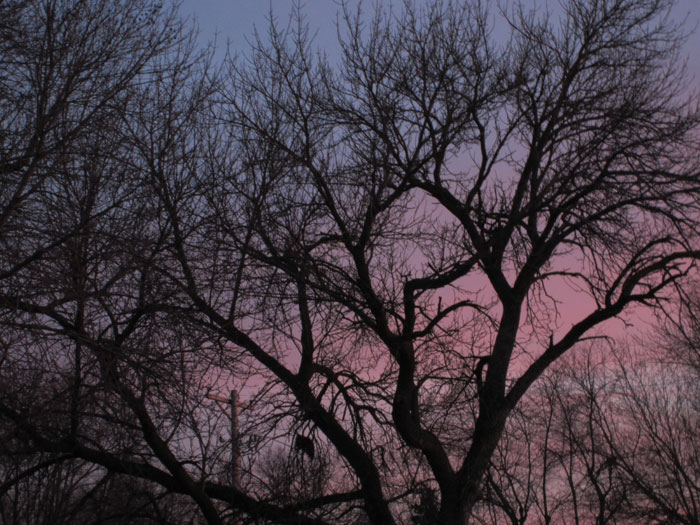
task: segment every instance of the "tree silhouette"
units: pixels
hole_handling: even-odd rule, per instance
[[[316,50],[298,10],[286,28],[272,24],[267,35],[254,38],[249,52],[216,71],[182,23],[156,3],[31,0],[3,3],[2,58],[2,163],[0,284],[2,428],[18,443],[158,484],[167,494],[184,494],[209,524],[236,519],[276,523],[364,522],[388,524],[409,520],[416,497],[435,486],[436,521],[447,524],[468,523],[481,503],[506,506],[515,492],[499,494],[494,454],[519,404],[550,366],[607,322],[633,307],[660,308],[683,284],[699,256],[700,178],[697,100],[690,95],[679,54],[683,29],[667,17],[672,0],[567,0],[558,13],[541,15],[519,4],[504,12],[488,11],[478,2],[435,2],[368,14],[343,4],[338,25],[342,56],[335,62]],[[298,446],[314,462],[323,450],[324,486],[305,492],[283,476],[268,483],[270,451]],[[232,450],[226,414],[210,407],[206,396],[217,384],[253,398],[241,415],[239,444]],[[508,41],[495,41],[489,30],[496,16],[510,31]],[[228,476],[232,461],[242,462],[240,488]],[[576,316],[560,316],[561,303],[578,305]],[[296,494],[274,497],[272,485]]]

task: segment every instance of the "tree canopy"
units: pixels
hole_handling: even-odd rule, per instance
[[[52,470],[73,499],[65,523],[89,509],[105,483],[148,496],[132,516],[163,523],[178,519],[162,509],[178,508],[179,517],[214,523],[466,523],[489,519],[489,511],[524,524],[527,506],[511,505],[527,484],[508,460],[524,452],[517,436],[539,436],[555,416],[574,429],[588,418],[601,424],[598,435],[571,432],[546,451],[573,457],[579,443],[606,442],[608,455],[642,494],[647,475],[621,460],[601,412],[572,413],[565,390],[576,381],[554,381],[555,362],[603,332],[606,322],[635,307],[673,314],[700,257],[700,101],[690,89],[681,54],[684,26],[669,17],[672,0],[566,0],[550,14],[517,3],[502,10],[474,1],[434,2],[366,12],[347,1],[339,9],[340,57],[331,59],[315,47],[301,12],[252,39],[251,48],[216,65],[175,11],[153,1],[13,0],[0,3],[0,420],[4,505],[37,473]],[[594,456],[578,455],[588,474],[564,478],[598,495],[601,524],[616,519],[617,486]],[[246,404],[217,405],[218,393],[237,390]],[[524,417],[532,404],[547,402],[553,418]],[[648,405],[654,397],[628,375],[627,384]],[[504,42],[491,35],[496,20],[510,31]],[[578,305],[576,317],[559,315],[569,302]],[[539,515],[551,520],[545,497]],[[517,423],[539,420],[537,431]]]

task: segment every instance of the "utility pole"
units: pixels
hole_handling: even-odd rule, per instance
[[[228,399],[211,393],[207,393],[206,397],[219,403],[221,408],[225,411],[225,404],[228,404],[230,409],[230,435],[231,457],[231,474],[232,486],[235,491],[241,491],[241,460],[239,434],[239,425],[238,420],[240,408],[246,408],[250,405],[244,403],[240,403],[238,399],[238,392],[233,388]],[[232,504],[232,509],[236,506]],[[235,522],[240,524],[240,521]]]
[[[229,400],[231,412],[230,422],[231,430],[231,468],[232,484],[235,490],[240,490],[241,484],[241,461],[238,416],[238,410],[241,405],[238,401],[238,395],[236,389],[230,390],[230,396]]]
[[[231,473],[232,485],[235,490],[240,490],[241,486],[241,461],[239,437],[239,425],[238,421],[240,408],[248,408],[248,404],[239,402],[237,390],[231,389],[229,399],[209,392],[206,397],[219,403],[225,403],[229,405],[230,409],[230,434],[231,456]]]

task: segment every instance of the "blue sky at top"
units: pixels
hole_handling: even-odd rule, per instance
[[[271,10],[281,24],[287,22],[294,0],[183,0],[180,9],[183,15],[195,18],[200,32],[200,42],[205,43],[216,39],[218,54],[221,57],[228,44],[231,50],[244,53],[248,47],[247,40],[251,35],[255,26],[264,35]],[[315,44],[332,53],[336,46],[336,16],[340,8],[337,0],[305,0],[302,5],[312,33],[316,34]],[[690,71],[696,78],[696,85],[700,85],[700,0],[678,0],[673,13],[674,20],[685,21],[687,29],[693,33],[686,45],[685,53],[688,57]],[[558,1],[550,0],[537,0],[536,5],[556,8]],[[378,0],[363,1],[364,9],[370,11]],[[349,5],[356,5],[360,0],[351,0]],[[534,4],[536,0],[525,0],[526,3]],[[418,4],[426,2],[418,0]],[[384,4],[390,5],[388,0]],[[398,5],[402,2],[393,2]]]

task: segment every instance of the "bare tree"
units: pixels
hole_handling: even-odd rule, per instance
[[[228,294],[199,277],[195,261],[203,260],[182,240],[176,243],[182,286],[211,325],[269,369],[342,456],[361,487],[366,513],[374,523],[392,523],[392,475],[382,469],[381,449],[396,438],[423,457],[420,475],[434,479],[440,490],[440,522],[465,523],[481,495],[481,484],[510,413],[545,369],[599,325],[634,304],[654,305],[684,275],[698,254],[695,225],[698,190],[696,152],[697,116],[682,95],[683,75],[676,59],[680,32],[665,18],[670,2],[574,1],[565,4],[559,20],[518,9],[504,15],[513,32],[508,46],[500,47],[488,38],[488,16],[477,4],[432,4],[424,10],[407,6],[401,14],[379,12],[369,19],[345,10],[341,62],[337,67],[313,52],[303,24],[272,30],[243,61],[231,63],[231,84],[221,115],[238,148],[237,162],[212,182],[212,199],[220,225],[216,241],[235,250],[229,257],[221,250],[219,268],[243,268],[241,277],[228,276],[222,281],[241,285]],[[552,289],[565,280],[591,301],[587,311],[567,327],[558,322]],[[358,342],[349,350],[332,333],[352,334]],[[168,206],[173,222],[188,223],[178,206]]]
[[[586,523],[609,524],[639,521],[654,523],[697,523],[698,494],[697,391],[697,370],[677,360],[679,353],[678,341],[677,336],[669,340],[669,334],[659,337],[653,353],[638,344],[629,346],[593,345],[573,359],[565,359],[549,370],[541,384],[528,394],[525,405],[536,404],[549,423],[545,426],[537,416],[527,421],[526,426],[531,437],[526,446],[540,452],[532,461],[525,461],[525,473],[521,461],[494,465],[488,479],[488,494],[495,492],[497,497],[483,502],[477,509],[478,517],[499,512],[513,520],[520,501],[512,487],[529,486],[534,503],[527,521],[531,523]],[[511,454],[523,449],[521,445],[504,447]],[[539,482],[526,485],[532,477]],[[499,481],[495,486],[492,479],[496,476]]]
[[[563,479],[568,492],[568,501],[559,509],[560,515],[573,522],[602,524],[623,522],[628,517],[630,488],[618,465],[618,456],[606,437],[612,432],[618,434],[621,428],[619,398],[621,392],[618,371],[610,359],[603,357],[612,350],[603,344],[591,348],[579,359],[571,359],[556,371],[557,383],[549,385],[552,398],[555,402],[554,410],[557,414],[555,425],[556,438],[548,444],[549,452],[558,464],[555,471],[550,474],[552,487]]]
[[[625,482],[629,496],[629,515],[634,519],[673,523],[697,523],[700,518],[700,460],[697,428],[700,421],[700,407],[698,403],[697,330],[696,318],[697,304],[690,292],[674,315],[668,315],[667,319],[673,318],[675,322],[667,325],[652,339],[654,347],[638,343],[642,349],[618,351],[617,362],[619,376],[616,403],[608,408],[609,416],[600,421],[608,447]]]
[[[159,468],[139,459],[151,440],[148,409],[159,415],[159,424],[171,430],[190,415],[179,402],[191,383],[181,380],[188,364],[176,350],[194,342],[196,335],[185,343],[176,330],[156,330],[159,321],[175,326],[183,323],[155,316],[152,302],[169,294],[151,274],[159,236],[157,216],[149,214],[123,138],[138,107],[134,99],[149,85],[183,75],[178,68],[187,68],[192,39],[175,13],[154,2],[98,2],[38,0],[1,2],[0,110],[0,300],[3,328],[0,351],[0,384],[4,458],[27,456],[21,472],[5,471],[17,483],[2,490],[22,491],[35,476],[55,472],[81,473],[80,465],[86,461],[113,472],[155,479],[167,493],[173,491]],[[49,498],[73,501],[81,494],[66,495],[69,486],[57,484]],[[160,398],[144,400],[144,393],[155,390]],[[19,501],[32,503],[30,494],[19,494]],[[200,374],[203,364],[185,372]],[[98,476],[87,479],[99,487]],[[49,516],[59,520],[60,512]]]
[[[3,62],[2,92],[46,94],[46,86],[78,96],[35,115],[30,103],[3,106],[3,150],[11,183],[2,195],[2,290],[2,421],[10,433],[45,453],[65,455],[158,485],[167,493],[185,494],[208,524],[236,519],[282,523],[364,522],[388,524],[424,517],[439,502],[438,523],[468,523],[491,488],[511,521],[523,522],[534,503],[533,479],[508,489],[493,468],[523,451],[498,447],[501,437],[527,431],[510,417],[543,372],[599,326],[634,305],[658,307],[680,284],[700,254],[697,236],[700,187],[696,101],[685,95],[685,76],[678,59],[682,30],[667,17],[672,0],[569,0],[556,15],[541,16],[520,6],[498,14],[475,2],[436,2],[368,15],[345,4],[340,21],[341,58],[337,64],[316,51],[300,13],[285,28],[273,25],[242,59],[229,59],[224,72],[214,73],[182,27],[153,4],[112,3],[115,19],[101,20],[100,2],[37,2],[0,3],[18,21],[41,27],[26,34],[67,35],[62,46],[30,46],[26,53],[42,65],[44,48],[64,53],[39,68],[50,80],[24,91],[14,87],[27,60]],[[296,462],[324,459],[324,485],[301,488],[271,473],[270,452],[281,445],[293,451],[297,435],[307,440]],[[240,447],[233,448],[226,415],[205,401],[212,387],[235,383],[255,398],[242,414]],[[562,299],[586,303],[579,318],[562,320],[556,308]],[[588,466],[587,479],[599,481],[607,517],[610,492],[598,463]],[[510,40],[500,45],[488,32],[495,17],[510,28]],[[74,50],[113,49],[120,51],[108,60],[90,60]],[[14,24],[2,27],[6,49],[15,49]],[[244,471],[240,485],[229,474],[239,458]],[[116,45],[128,33],[134,45]],[[97,39],[79,47],[83,34]]]
[[[134,485],[130,493],[136,502],[136,485],[150,492],[151,509],[164,497],[170,504],[184,493],[190,499],[177,518],[185,522],[193,515],[192,508],[211,524],[231,519],[234,509],[265,520],[305,522],[296,508],[283,508],[241,492],[228,475],[235,459],[230,437],[222,439],[226,416],[207,406],[206,394],[223,376],[243,370],[247,361],[231,350],[222,358],[220,337],[193,321],[187,295],[169,277],[174,272],[169,252],[173,239],[180,239],[160,202],[191,197],[187,182],[198,170],[206,170],[216,151],[215,129],[209,134],[209,105],[216,85],[215,74],[209,70],[209,51],[196,51],[194,36],[172,12],[156,2],[3,2],[2,6],[16,20],[3,28],[3,87],[9,96],[3,110],[2,337],[0,341],[0,414],[4,439],[1,452],[12,467],[16,458],[26,458],[10,489],[18,501],[32,502],[21,480],[34,480],[66,464],[67,473],[80,472],[85,461],[108,476],[134,476],[147,481]],[[47,495],[54,499],[83,500],[79,488],[63,483]],[[113,508],[115,492],[101,493],[99,475],[88,476],[103,509]]]
[[[97,3],[10,0],[0,5],[0,47],[2,55],[0,59],[0,172],[3,182],[0,195],[0,239],[3,255],[0,279],[9,279],[23,268],[76,233],[76,228],[59,231],[51,230],[42,235],[43,227],[41,213],[57,203],[51,202],[53,186],[106,152],[100,148],[100,139],[107,135],[129,94],[128,86],[152,65],[154,59],[174,44],[174,39],[180,38],[181,24],[172,13],[161,12],[154,3],[139,1],[126,6],[125,2]]]

